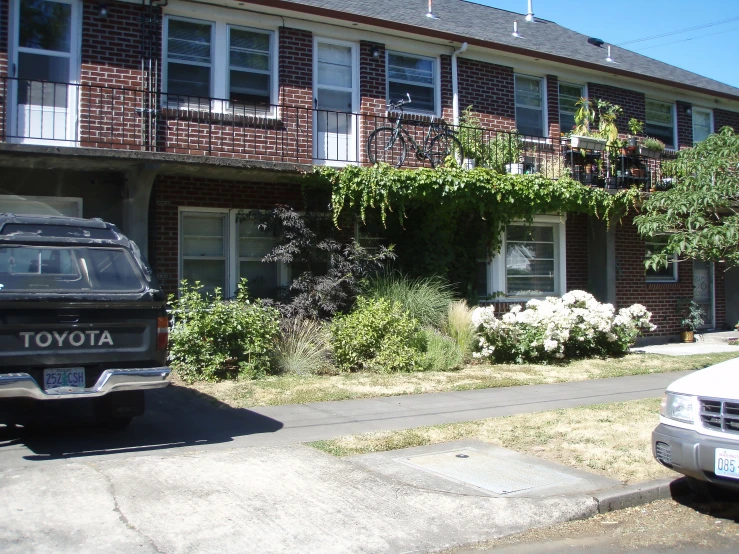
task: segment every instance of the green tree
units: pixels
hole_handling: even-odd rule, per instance
[[[679,152],[676,160],[664,164],[663,173],[674,180],[674,186],[669,190],[652,195],[643,205],[642,213],[633,220],[642,236],[663,239],[664,247],[645,260],[646,268],[664,267],[672,255],[677,254],[682,258],[717,262],[724,261],[728,267],[739,265],[739,136],[730,127],[725,127],[694,147]]]

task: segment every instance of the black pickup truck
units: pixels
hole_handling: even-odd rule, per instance
[[[164,295],[136,246],[113,225],[98,219],[0,214],[0,423],[20,423],[43,402],[74,402],[91,398],[98,423],[111,428],[122,428],[144,411],[144,390],[165,387],[169,384],[170,370],[166,365],[168,326]]]

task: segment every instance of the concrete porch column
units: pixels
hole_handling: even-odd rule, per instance
[[[148,258],[148,252],[149,204],[154,181],[160,168],[160,164],[150,163],[143,163],[125,172],[124,198],[122,203],[123,221],[122,230],[127,237],[135,242],[144,256]]]

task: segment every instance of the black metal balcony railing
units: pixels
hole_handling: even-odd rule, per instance
[[[376,115],[319,110],[307,106],[271,105],[248,105],[223,99],[174,95],[120,87],[36,81],[2,77],[0,81],[0,139],[4,141],[240,158],[273,162],[370,164],[366,142],[376,128],[395,124],[397,114]],[[635,152],[600,152],[571,148],[568,141],[479,128],[447,126],[463,145],[465,166],[483,166],[507,173],[539,173],[555,179],[568,174],[584,183],[609,188],[621,188],[635,185],[647,188],[662,184],[660,159],[650,158]],[[403,167],[431,167],[422,152],[429,139],[430,118],[402,120],[402,126],[418,147],[410,141]]]

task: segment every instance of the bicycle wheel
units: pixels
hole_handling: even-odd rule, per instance
[[[430,147],[426,154],[433,168],[442,167],[447,164],[450,159],[459,167],[463,167],[464,157],[463,148],[459,140],[451,132],[445,132],[438,135],[431,140]]]
[[[406,156],[406,144],[402,136],[392,127],[380,127],[372,132],[369,137],[367,143],[367,152],[370,163],[386,163],[398,168],[403,164]]]

